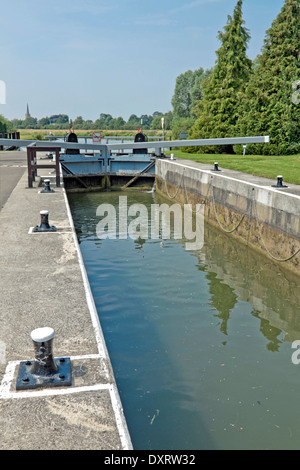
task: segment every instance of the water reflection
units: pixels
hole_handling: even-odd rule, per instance
[[[165,449],[298,448],[300,433],[297,393],[300,385],[298,370],[291,362],[291,342],[300,338],[300,280],[284,271],[282,267],[239,244],[231,237],[205,224],[205,244],[201,250],[192,252],[185,251],[185,240],[98,240],[96,233],[96,208],[103,201],[118,205],[119,193],[86,194],[70,194],[69,198],[80,245],[112,361],[135,449]],[[154,200],[151,194],[128,194],[128,205],[137,202],[150,206]],[[156,197],[154,202],[159,204],[167,201]]]
[[[256,311],[252,311],[251,313],[252,315],[260,320],[260,326],[259,330],[269,342],[267,343],[266,348],[270,351],[274,352],[278,352],[279,350],[279,345],[283,343],[279,337],[282,333],[281,330],[277,328],[272,326],[269,321],[264,319],[260,318],[260,312]]]
[[[219,311],[219,315],[213,315],[221,320],[220,325],[220,330],[224,335],[228,336],[228,323],[230,316],[230,312],[234,307],[237,301],[237,297],[234,292],[234,289],[230,288],[227,284],[223,283],[219,278],[218,280],[216,273],[209,272],[206,277],[209,281],[209,291],[211,295],[211,302],[215,309]]]
[[[235,242],[233,239],[210,226],[205,226],[205,245],[200,252],[188,253],[197,259],[196,265],[200,271],[206,272],[206,278],[209,282],[209,291],[211,295],[211,303],[218,313],[214,315],[220,319],[220,331],[228,337],[228,324],[230,320],[230,312],[235,306],[238,299],[252,304],[254,316],[260,320],[260,326],[259,330],[270,342],[267,347],[271,350],[278,351],[282,341],[276,339],[284,331],[284,341],[292,342],[300,337],[300,279],[287,272],[280,266]],[[108,192],[104,194],[93,193],[81,195],[71,194],[69,196],[78,237],[80,243],[91,238],[100,248],[103,242],[96,237],[96,225],[99,220],[96,216],[96,209],[103,200],[117,206],[120,193],[115,192]],[[152,194],[142,193],[137,194],[128,193],[128,205],[138,202],[148,206],[152,203],[161,204],[166,202],[165,198],[159,197],[154,198]],[[145,240],[140,237],[133,242],[137,252],[143,252],[144,244],[154,242],[151,240]],[[161,246],[166,248],[166,243],[160,239]],[[177,242],[184,245],[185,240]]]
[[[134,240],[135,245],[135,249],[140,252],[144,251],[143,250],[143,246],[146,242],[146,240],[141,238],[140,236],[137,240]]]
[[[211,287],[212,299],[216,308],[228,326],[230,310],[234,308],[236,300],[243,301],[251,303],[256,317],[260,319],[260,331],[268,340],[276,334],[277,338],[283,331],[285,341],[291,342],[300,337],[300,279],[284,270],[283,266],[272,262],[253,251],[241,245],[227,235],[220,234],[220,232],[210,226],[206,226],[204,251],[205,257],[205,268],[208,278],[213,280],[213,287]],[[272,340],[269,347],[275,351],[279,349],[281,341]]]

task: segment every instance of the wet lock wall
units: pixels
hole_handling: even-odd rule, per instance
[[[278,262],[284,262],[286,268],[298,275],[300,274],[300,195],[298,187],[292,189],[291,193],[286,193],[282,190],[275,190],[271,187],[274,182],[245,175],[244,181],[227,173],[204,170],[190,166],[165,160],[158,160],[156,168],[156,180],[157,190],[173,201],[182,204],[204,204],[205,216],[207,221],[258,252]]]

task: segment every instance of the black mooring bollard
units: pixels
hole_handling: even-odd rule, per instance
[[[35,359],[33,365],[31,369],[31,373],[43,376],[48,376],[56,372],[57,372],[58,368],[55,364],[52,351],[53,347],[54,330],[51,328],[39,328],[31,332],[31,337],[33,341],[35,354]]]
[[[46,210],[42,210],[44,211],[40,211],[41,219],[41,223],[39,227],[38,225],[32,230],[35,232],[53,232],[57,231],[56,227],[54,226],[50,226],[49,223],[48,219],[49,217],[49,212]]]
[[[51,189],[50,184],[50,179],[46,179],[44,180],[45,186],[43,190],[41,190],[41,193],[54,193],[54,191],[55,190]]]
[[[41,387],[63,386],[67,386],[71,385],[71,365],[70,358],[64,357],[55,359],[53,355],[53,339],[55,333],[53,329],[49,327],[35,329],[31,332],[31,336],[34,346],[35,357],[33,361],[29,360],[20,363],[19,373],[17,378],[16,387],[17,390],[29,389]]]
[[[218,166],[218,162],[216,162],[214,163],[214,167],[213,171],[222,171],[220,170],[219,170]]]
[[[282,188],[286,188],[289,186],[283,185],[283,177],[282,175],[278,175],[277,178],[277,183],[276,185],[272,185],[273,187]]]

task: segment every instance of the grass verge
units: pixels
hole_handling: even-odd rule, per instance
[[[276,180],[278,175],[283,175],[283,181],[292,184],[300,184],[300,155],[278,156],[270,156],[248,155],[244,156],[240,155],[208,154],[194,154],[175,149],[168,153],[173,153],[175,158],[179,158],[204,163],[208,163],[213,166],[215,162],[218,162],[220,168],[225,168]]]

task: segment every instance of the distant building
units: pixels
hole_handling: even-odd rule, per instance
[[[30,118],[28,117],[32,117],[31,116],[29,112],[29,107],[27,103],[27,108],[25,116],[25,119]]]

